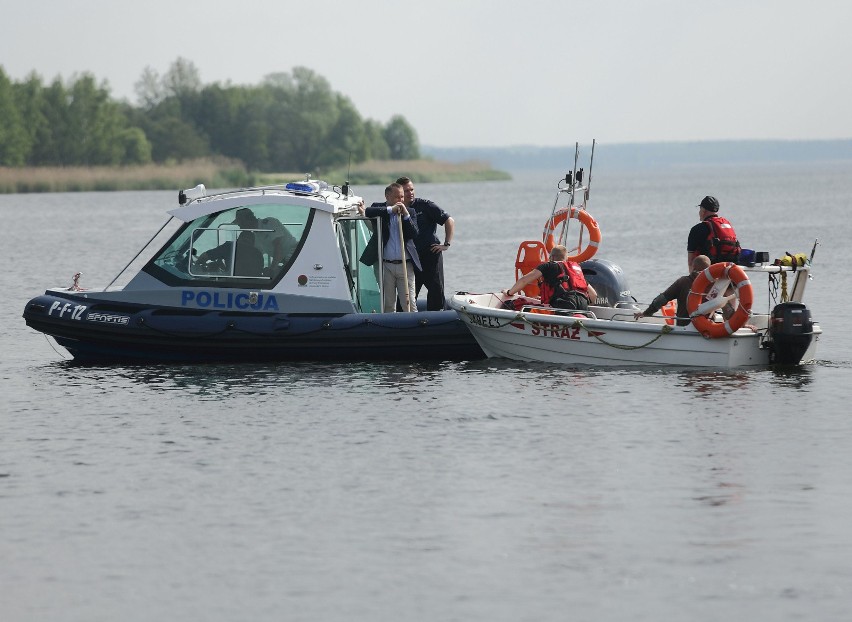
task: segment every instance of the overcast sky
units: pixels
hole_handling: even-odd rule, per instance
[[[267,74],[305,65],[327,79],[334,90],[348,96],[363,116],[383,122],[400,113],[416,128],[422,145],[447,146],[568,145],[596,140],[607,143],[731,139],[823,139],[852,137],[852,5],[849,0],[583,0],[395,0],[242,0],[236,3],[193,0],[28,0],[0,0],[0,63],[9,77],[18,82],[34,70],[46,82],[88,71],[109,85],[113,97],[136,102],[134,85],[147,65],[162,75],[179,56],[191,61],[199,69],[203,83],[258,84]]]

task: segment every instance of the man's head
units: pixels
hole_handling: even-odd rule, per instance
[[[403,187],[397,183],[392,183],[385,188],[385,198],[388,205],[393,205],[403,201],[404,195]]]
[[[415,197],[414,191],[414,187],[413,183],[410,178],[406,177],[400,177],[395,181],[403,188],[404,194],[404,202],[407,207],[410,207]]]
[[[704,270],[711,265],[711,261],[709,257],[705,255],[699,255],[693,258],[692,265],[692,271],[696,272]]]
[[[564,261],[567,256],[567,248],[562,245],[554,246],[550,253],[550,261]]]
[[[706,212],[711,213],[715,213],[719,211],[720,204],[716,198],[711,196],[705,196],[702,200],[698,206],[699,207]]]
[[[241,229],[252,229],[257,228],[258,220],[249,208],[241,208],[237,210],[234,221]]]

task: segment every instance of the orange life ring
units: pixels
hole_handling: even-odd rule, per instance
[[[699,273],[695,279],[687,299],[687,307],[693,324],[699,332],[707,338],[714,338],[727,337],[743,326],[750,317],[753,300],[753,291],[751,283],[742,268],[732,263],[716,263]],[[731,286],[735,287],[739,303],[738,307],[729,319],[721,323],[714,322],[706,315],[700,312],[699,308],[704,301],[705,292],[713,283],[721,279],[730,279]]]
[[[522,242],[519,246],[515,264],[515,279],[517,280],[538,267],[539,265],[548,261],[548,254],[547,250],[542,242],[535,240]],[[538,297],[540,293],[538,283],[534,282],[523,288],[524,294],[529,297]]]
[[[542,239],[548,252],[555,246],[553,232],[557,225],[569,218],[577,218],[588,231],[589,235],[589,244],[579,254],[567,257],[568,261],[581,262],[594,257],[602,238],[600,228],[595,220],[587,211],[572,207],[567,207],[556,211],[545,224]]]

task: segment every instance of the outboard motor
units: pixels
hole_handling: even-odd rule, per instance
[[[580,264],[587,282],[594,288],[597,294],[597,300],[591,303],[599,306],[632,306],[636,301],[632,295],[623,272],[620,267],[608,260],[595,258],[584,261]]]
[[[810,312],[804,304],[796,302],[787,302],[776,305],[771,314],[769,331],[770,363],[781,365],[795,365],[800,362],[811,343],[813,336],[813,324]]]

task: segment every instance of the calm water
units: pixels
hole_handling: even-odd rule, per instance
[[[816,363],[795,371],[595,370],[489,361],[455,364],[81,367],[72,364],[20,318],[27,299],[81,271],[83,286],[105,285],[165,220],[164,211],[175,206],[176,192],[0,196],[5,229],[0,368],[0,620],[14,621],[336,620],[846,620],[852,607],[852,429],[847,402],[852,381],[852,332],[840,321],[851,281],[846,272],[852,163],[805,169],[761,167],[682,169],[651,178],[647,173],[595,173],[590,209],[604,232],[601,255],[624,267],[636,298],[647,301],[685,270],[685,234],[697,217],[696,203],[707,193],[717,196],[746,246],[771,253],[808,252],[819,237],[808,301],[825,332]],[[536,174],[501,183],[418,186],[419,194],[440,202],[457,220],[457,234],[447,260],[448,290],[488,290],[512,285],[514,255],[521,239],[537,237],[553,203],[555,175]],[[380,198],[378,186],[357,189],[370,201]]]

